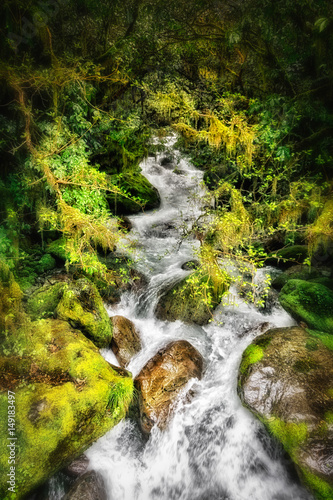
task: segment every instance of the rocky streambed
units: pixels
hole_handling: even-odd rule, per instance
[[[331,270],[322,266],[310,272],[306,266],[297,266],[276,277],[273,283],[279,294],[271,294],[265,309],[261,310],[244,302],[236,287],[231,289],[233,300],[231,305],[219,305],[223,291],[212,290],[211,308],[183,292],[189,276],[196,272],[196,253],[199,243],[195,238],[180,242],[180,235],[188,231],[201,214],[202,174],[172,150],[149,158],[142,165],[142,173],[160,193],[161,204],[158,210],[130,216],[127,244],[135,241],[138,273],[131,286],[122,291],[120,302],[109,306],[107,315],[94,285],[81,279],[51,278],[29,297],[25,309],[47,331],[49,364],[60,350],[63,359],[72,359],[74,350],[79,362],[67,366],[74,397],[68,399],[69,410],[77,413],[78,431],[83,441],[71,452],[60,448],[60,459],[69,459],[110,428],[82,457],[32,496],[31,500],[201,500],[304,500],[333,498],[332,477],[333,386],[331,325],[333,313]],[[32,397],[28,417],[35,433],[52,413],[50,398],[41,394]],[[93,414],[83,416],[75,405],[90,387],[94,390],[84,404],[84,408],[96,409],[98,418],[106,412],[106,424],[98,425],[98,435],[92,432]],[[126,417],[116,425],[126,410],[127,395],[131,395],[133,377],[135,394]],[[254,279],[263,282],[273,269],[265,268]],[[280,255],[272,264],[289,268]],[[297,246],[296,262],[303,255]],[[86,374],[80,369],[83,355]],[[95,346],[99,347],[105,360],[101,359]],[[56,325],[61,325],[61,334],[56,332]],[[174,138],[167,145],[173,147]]]
[[[270,305],[263,311],[245,303],[235,289],[230,290],[239,306],[218,306],[213,313],[199,303],[180,292],[192,269],[185,262],[196,261],[195,248],[200,243],[188,240],[179,245],[179,237],[185,225],[190,226],[200,213],[201,174],[183,159],[165,162],[163,153],[146,161],[142,166],[143,173],[161,193],[161,207],[157,211],[130,217],[131,235],[138,243],[138,268],[148,275],[148,286],[138,293],[124,293],[120,303],[109,310],[110,315],[121,315],[131,321],[140,337],[141,347],[125,366],[133,373],[138,394],[137,424],[133,419],[123,421],[87,451],[91,467],[103,476],[109,498],[147,500],[168,499],[281,500],[321,498],[332,498],[331,411],[332,393],[330,336],[307,330],[314,325],[290,304],[295,285],[291,284],[280,293],[280,304],[273,293],[270,297]],[[315,300],[328,300],[318,314],[328,324],[330,297],[326,281],[321,299],[314,293],[306,299],[300,283],[302,308],[311,302],[314,315],[318,310]],[[287,272],[283,286],[293,278],[293,272],[302,272],[305,284],[310,277],[305,266]],[[261,270],[256,279],[264,281],[271,269]],[[297,257],[287,259],[294,264],[304,257],[296,247]],[[104,351],[105,359],[113,359],[110,351]],[[291,267],[281,256],[284,268]],[[180,355],[178,347],[186,348]]]

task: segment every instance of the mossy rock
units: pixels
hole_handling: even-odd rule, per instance
[[[306,281],[316,282],[324,285],[331,289],[333,288],[333,281],[330,277],[332,273],[330,269],[326,267],[311,267],[304,265],[295,265],[277,275],[272,281],[272,285],[275,289],[280,290],[289,280],[294,279],[298,279]]]
[[[333,334],[333,291],[321,284],[299,280],[290,280],[282,289],[279,296],[279,301],[283,308],[293,316],[296,320],[305,322],[311,328]]]
[[[310,282],[319,284],[324,286],[332,291],[333,291],[333,279],[326,277],[320,277],[316,278],[309,280]]]
[[[48,253],[44,253],[39,245],[34,245],[24,251],[24,258],[21,262],[15,269],[15,276],[22,290],[24,291],[28,290],[32,286],[33,286],[38,276],[46,272],[50,271],[56,267],[56,260]]]
[[[298,279],[307,281],[316,279],[322,277],[322,273],[319,269],[310,268],[309,266],[301,265],[295,265],[277,275],[272,281],[272,287],[277,290],[281,290],[288,281],[292,279]]]
[[[181,320],[186,323],[203,325],[208,323],[212,317],[212,313],[215,308],[220,302],[229,285],[226,283],[219,287],[215,287],[208,275],[202,274],[199,269],[189,276],[185,278],[162,295],[156,307],[155,313],[158,319],[172,321]],[[206,301],[209,296],[210,300]]]
[[[41,287],[34,292],[28,297],[26,305],[26,310],[27,312],[33,320],[42,319],[56,316],[56,310],[59,303],[63,295],[64,290],[66,286],[66,283],[62,281],[60,281],[53,283],[47,282]]]
[[[266,260],[266,264],[276,266],[282,269],[286,269],[296,264],[303,263],[308,256],[307,246],[301,245],[296,245],[281,249],[276,252],[271,253]]]
[[[0,432],[2,436],[8,436],[8,389],[15,393],[16,424],[15,459],[16,493],[8,492],[7,475],[3,474],[0,481],[0,499],[5,500],[19,500],[79,455],[97,439],[119,422],[125,415],[131,400],[133,391],[133,382],[131,377],[125,377],[113,370],[100,354],[96,346],[79,331],[72,328],[67,322],[49,319],[35,322],[18,332],[18,336],[25,337],[25,349],[23,355],[0,356]],[[8,470],[8,449],[4,446],[0,453],[0,466],[4,472]]]
[[[124,173],[119,176],[112,177],[112,180],[122,191],[127,193],[129,197],[111,193],[107,197],[110,210],[116,215],[127,215],[137,213],[143,210],[148,210],[158,208],[160,203],[160,197],[156,188],[140,173]]]
[[[73,327],[78,328],[99,347],[104,347],[110,344],[112,337],[112,326],[100,295],[95,285],[90,282],[87,278],[81,278],[65,286],[61,299],[56,309],[56,316],[60,319],[68,321]]]
[[[60,238],[56,240],[51,242],[47,247],[48,252],[57,259],[63,263],[67,260],[68,255],[66,251],[66,242],[64,238]]]
[[[259,337],[244,351],[239,371],[238,391],[243,404],[261,420],[272,436],[280,442],[293,461],[301,479],[319,500],[333,499],[332,457],[331,453],[333,442],[333,341],[329,349],[326,342],[329,335],[321,332],[310,332],[298,327],[272,329]]]
[[[101,297],[95,285],[86,278],[82,277],[76,280],[70,279],[69,275],[64,275],[65,281],[57,281],[50,277],[41,288],[38,289],[29,296],[26,305],[26,311],[33,320],[55,317],[69,322],[75,328],[79,329],[99,347],[105,347],[111,342],[112,336],[112,325],[110,322]]]

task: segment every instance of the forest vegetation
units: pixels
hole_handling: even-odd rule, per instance
[[[63,359],[69,370],[73,393],[84,386],[81,366],[73,354],[77,347],[93,359],[98,357],[97,349],[89,344],[91,340],[100,348],[111,342],[112,330],[100,296],[115,301],[131,279],[137,279],[132,259],[116,253],[127,229],[126,216],[158,207],[159,193],[140,173],[140,161],[157,151],[153,139],[177,135],[177,149],[202,171],[206,192],[205,211],[182,236],[199,239],[198,266],[187,280],[185,288],[177,287],[177,297],[198,298],[211,308],[225,296],[234,277],[228,272],[231,262],[241,270],[240,284],[248,300],[264,307],[265,298],[251,285],[255,268],[282,260],[313,266],[319,264],[332,268],[333,244],[333,3],[327,0],[2,0],[0,7],[0,293],[0,357],[13,356],[23,367],[22,353],[28,349],[51,373],[61,365],[51,365],[45,346],[36,352],[32,341],[35,328],[37,339],[47,338],[48,350],[58,336],[67,348]],[[126,414],[134,388],[128,374],[109,373],[110,368],[99,359],[105,378],[116,387],[114,397],[102,381],[98,387],[114,423]],[[39,278],[60,267],[66,277],[50,289],[45,282],[41,301],[34,287]],[[89,340],[78,338],[73,346],[61,329],[63,319],[86,333]],[[91,309],[88,313],[79,302],[85,293]],[[323,322],[325,332],[331,333],[331,316]],[[98,332],[92,312],[99,317],[103,329]],[[111,423],[103,416],[101,427],[105,433]],[[95,381],[96,375],[86,360],[88,375]],[[89,392],[86,405],[96,396]],[[1,388],[9,380],[0,377]],[[16,368],[10,367],[8,372],[14,376]],[[68,429],[72,422],[66,412]],[[66,279],[75,276],[75,285]],[[186,314],[193,317],[191,306]]]
[[[204,0],[159,2],[146,0],[134,1],[27,1],[9,0],[2,3],[1,56],[1,255],[25,288],[47,266],[48,244],[57,239],[66,257],[67,265],[104,280],[114,279],[98,256],[99,251],[115,249],[122,230],[114,199],[130,197],[141,211],[148,201],[135,186],[140,161],[148,154],[149,138],[172,128],[182,137],[183,148],[197,167],[205,169],[205,182],[214,198],[213,221],[205,228],[201,259],[206,267],[219,254],[235,256],[258,263],[264,259],[267,249],[263,243],[270,236],[278,234],[283,246],[298,243],[308,245],[310,258],[321,246],[327,247],[332,238],[332,173],[333,27],[332,6],[329,1],[214,1]]]

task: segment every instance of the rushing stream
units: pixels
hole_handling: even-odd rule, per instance
[[[242,353],[246,347],[260,331],[260,325],[267,321],[272,326],[288,326],[294,324],[290,316],[277,305],[266,315],[238,299],[238,307],[232,306],[215,311],[215,321],[204,327],[186,325],[181,322],[163,322],[154,318],[154,309],[161,291],[189,273],[180,268],[184,263],[194,258],[197,241],[190,239],[178,244],[184,227],[200,215],[201,199],[204,191],[201,183],[203,174],[183,159],[174,160],[172,164],[161,161],[166,155],[162,153],[154,157],[150,157],[142,163],[142,172],[161,194],[161,206],[159,210],[129,217],[134,227],[127,237],[136,242],[135,250],[139,268],[149,279],[148,287],[139,293],[126,293],[119,304],[110,309],[110,315],[120,314],[132,320],[141,334],[143,349],[131,362],[128,368],[135,377],[147,361],[162,347],[174,340],[186,339],[202,353],[206,366],[202,381],[193,380],[189,383],[194,395],[191,399],[181,398],[168,428],[163,432],[154,427],[148,441],[144,441],[135,422],[125,420],[96,442],[87,452],[90,462],[90,467],[102,473],[107,484],[108,500],[308,500],[313,498],[299,483],[280,447],[270,439],[260,423],[241,404],[236,392],[238,368]],[[111,351],[103,350],[104,357],[115,364],[115,359]],[[174,139],[168,141],[171,148]]]

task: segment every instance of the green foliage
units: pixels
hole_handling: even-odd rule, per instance
[[[173,287],[161,297],[157,307],[156,312],[159,318],[174,321],[179,319],[187,323],[206,324],[212,319],[212,311],[221,301],[222,297],[227,293],[229,287],[230,281],[229,275],[214,262],[205,261],[205,265],[196,270]]]

